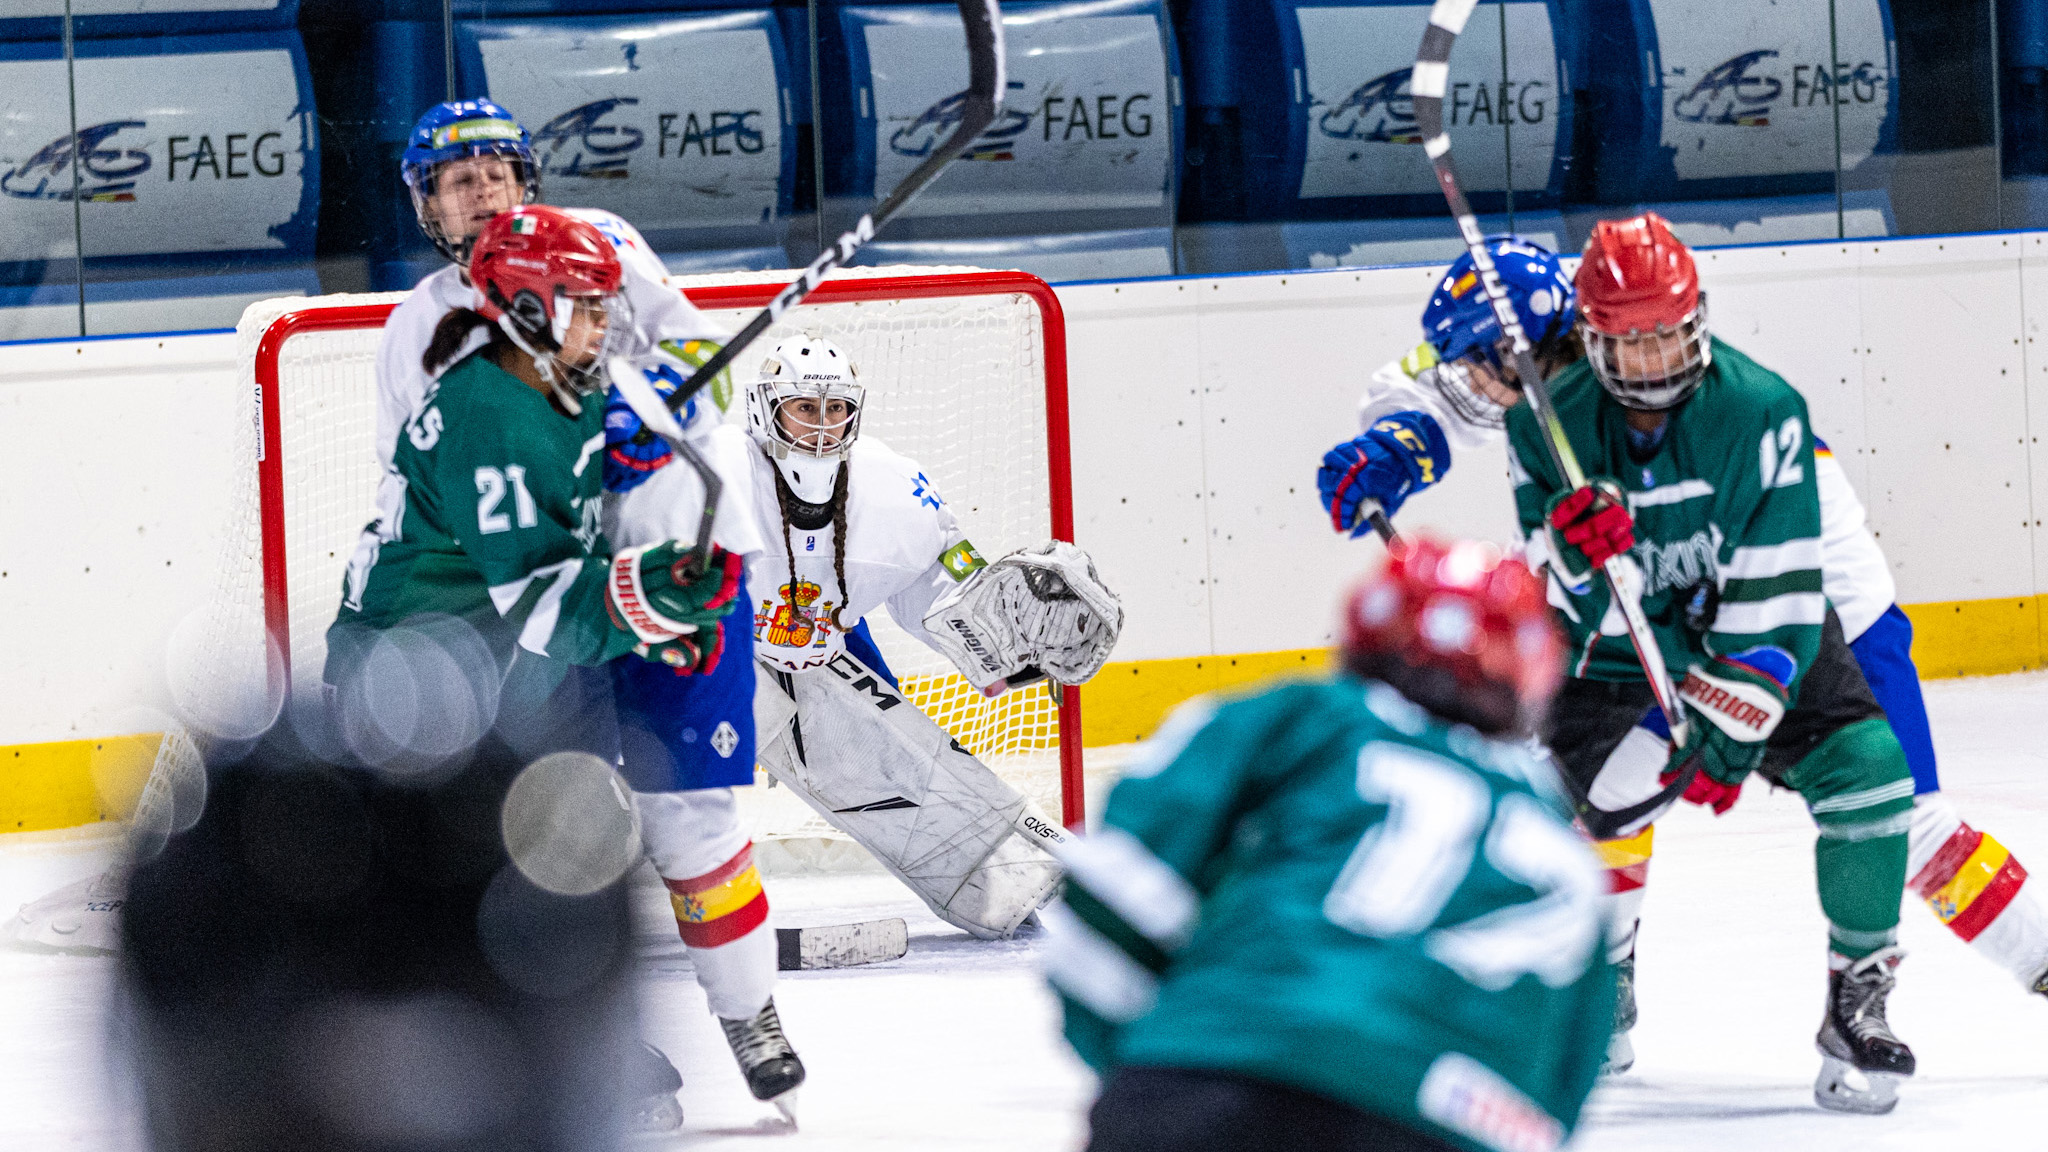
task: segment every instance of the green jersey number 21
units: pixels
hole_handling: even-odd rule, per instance
[[[1387,805],[1387,816],[1363,834],[1323,902],[1324,917],[1347,931],[1379,938],[1423,935],[1423,950],[1476,986],[1497,992],[1529,973],[1555,988],[1577,980],[1599,935],[1600,877],[1578,837],[1526,795],[1508,794],[1496,804],[1483,777],[1452,760],[1397,743],[1373,742],[1359,752],[1356,793],[1369,804]],[[1536,892],[1535,899],[1496,909],[1457,924],[1440,925],[1438,920],[1482,852],[1493,871]]]

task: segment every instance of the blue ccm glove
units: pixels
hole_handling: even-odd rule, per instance
[[[1409,495],[1436,484],[1447,473],[1451,462],[1449,445],[1436,419],[1421,411],[1402,411],[1380,418],[1363,434],[1330,450],[1324,457],[1316,479],[1324,508],[1331,514],[1334,529],[1356,538],[1372,530],[1358,509],[1365,499],[1377,500],[1386,514],[1392,516]]]

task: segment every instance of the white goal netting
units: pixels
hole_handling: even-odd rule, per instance
[[[402,298],[401,294],[276,299],[250,306],[239,325],[238,487],[222,543],[217,591],[210,606],[182,630],[172,661],[174,699],[187,721],[202,732],[238,738],[262,730],[283,697],[285,666],[300,689],[318,683],[348,555],[372,511],[377,478],[373,361],[382,328],[375,311]],[[992,287],[978,269],[895,268],[843,270],[733,365],[735,383],[750,379],[767,348],[787,333],[816,332],[847,348],[869,393],[861,431],[917,461],[955,510],[980,552],[991,559],[1052,536],[1055,495],[1049,477],[1047,335],[1039,304],[1029,293]],[[1059,713],[1050,692],[1035,686],[988,701],[938,657],[879,614],[868,621],[879,646],[912,700],[1051,815],[1061,813]],[[760,286],[760,303],[796,273],[768,272],[674,278],[701,304],[738,304],[734,286]],[[820,834],[825,828],[805,810],[766,796],[751,817],[757,839]],[[730,330],[741,326],[759,302],[749,307],[707,307],[710,316]],[[258,366],[275,363],[275,387],[265,394]],[[297,335],[282,336],[279,319],[299,315]],[[744,421],[737,399],[727,419]]]

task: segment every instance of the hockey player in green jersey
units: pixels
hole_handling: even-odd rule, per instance
[[[458,700],[457,715],[430,716],[438,696],[424,691],[415,742],[430,747],[458,731],[475,737],[492,722],[535,730],[592,719],[601,755],[608,689],[568,672],[568,666],[595,666],[631,652],[681,668],[706,669],[719,659],[716,622],[733,609],[740,558],[715,550],[704,572],[693,571],[676,542],[610,552],[599,526],[604,437],[602,395],[607,336],[623,329],[619,258],[594,226],[555,208],[527,205],[496,216],[477,238],[470,265],[477,307],[447,313],[425,355],[436,384],[399,438],[393,465],[406,484],[402,507],[377,527],[378,548],[360,549],[345,578],[343,605],[330,631],[327,672],[346,731],[389,735],[390,717],[362,724],[389,671],[374,655],[392,630],[448,635],[450,619],[467,626],[495,665],[475,710]],[[593,696],[549,701],[580,679]],[[402,758],[415,751],[402,737],[383,754]]]
[[[1640,574],[1641,602],[1666,663],[1679,675],[1690,731],[1662,773],[1667,784],[1690,772],[1685,798],[1726,812],[1751,772],[1803,796],[1820,831],[1815,853],[1820,902],[1829,924],[1829,991],[1817,1044],[1824,1059],[1814,1095],[1824,1108],[1889,1112],[1899,1080],[1914,1072],[1914,1056],[1885,1023],[1885,1003],[1902,953],[1896,945],[1914,788],[1904,754],[1857,665],[1823,590],[1821,520],[1812,435],[1805,402],[1786,382],[1706,332],[1704,299],[1691,255],[1658,216],[1597,224],[1575,279],[1587,357],[1549,382],[1558,424],[1591,481],[1568,489],[1550,462],[1538,417],[1527,404],[1509,410],[1510,467],[1522,526],[1555,579],[1552,596],[1568,633],[1569,674],[1543,735],[1580,795],[1598,795],[1603,765],[1655,702],[1620,615],[1594,571],[1613,557]]]
[[[1600,877],[1594,855],[1573,829],[1555,777],[1522,744],[1559,681],[1560,647],[1535,577],[1489,545],[1411,538],[1393,546],[1385,569],[1356,588],[1344,608],[1341,672],[1231,700],[1197,699],[1179,710],[1128,767],[1109,799],[1101,830],[1060,851],[1070,873],[1066,901],[1046,908],[1048,977],[1064,1002],[1067,1038],[1105,1080],[1091,1115],[1091,1152],[1374,1149],[1383,1152],[1550,1152],[1569,1137],[1599,1068],[1613,1003],[1613,977],[1601,954]]]

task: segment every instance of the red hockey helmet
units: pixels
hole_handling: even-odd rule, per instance
[[[1342,657],[1347,668],[1364,677],[1383,680],[1437,715],[1493,735],[1532,727],[1561,681],[1563,653],[1540,580],[1518,560],[1504,558],[1497,546],[1470,540],[1447,545],[1427,536],[1405,536],[1389,548],[1386,566],[1357,584],[1347,600],[1342,628]]]
[[[1575,279],[1583,336],[1594,373],[1610,394],[1627,407],[1654,411],[1672,408],[1686,399],[1704,378],[1711,361],[1704,297],[1691,253],[1656,212],[1629,219],[1596,223]]]
[[[475,239],[468,268],[478,313],[497,324],[523,350],[533,356],[543,378],[584,396],[603,390],[603,363],[632,326],[619,291],[624,273],[616,251],[596,227],[557,208],[527,204],[492,217]],[[571,364],[560,358],[579,307],[603,318],[605,343]],[[573,395],[562,396],[572,411],[580,406]]]

